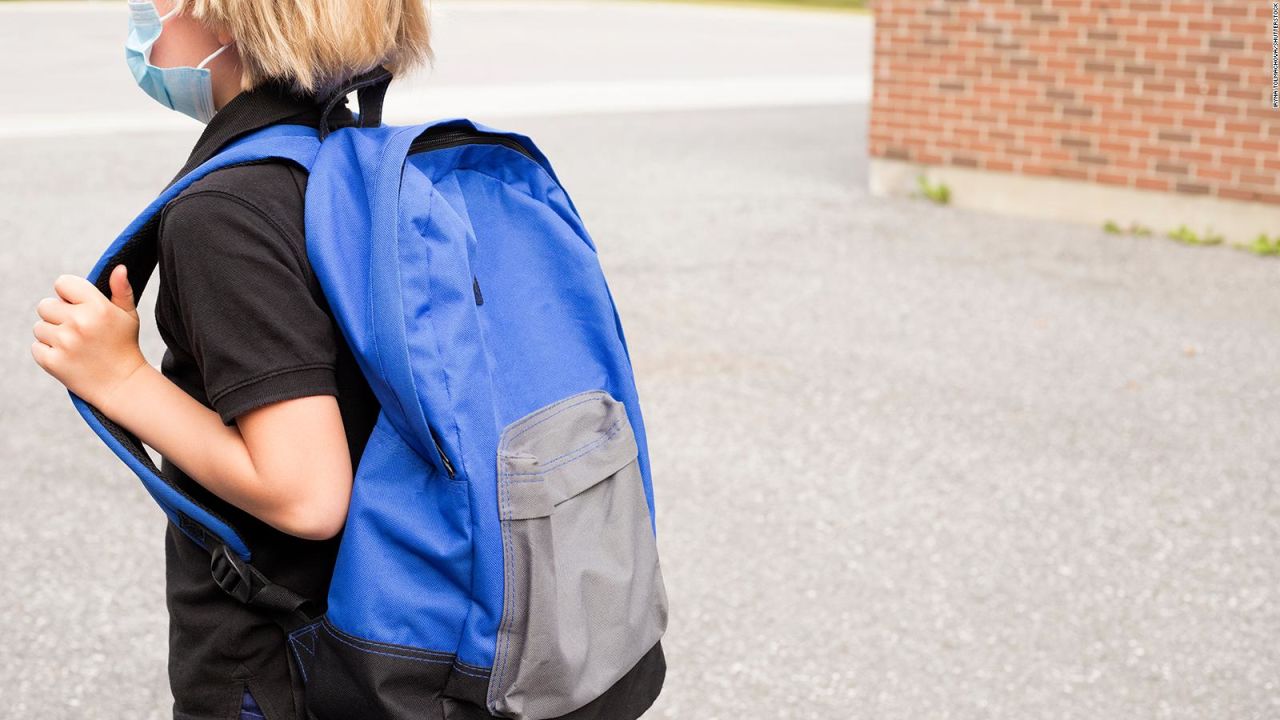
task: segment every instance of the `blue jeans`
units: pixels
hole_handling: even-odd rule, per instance
[[[261,709],[247,688],[246,688],[243,698],[240,716],[240,720],[263,720],[265,716]]]

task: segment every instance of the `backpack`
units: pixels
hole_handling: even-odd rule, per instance
[[[195,180],[218,168],[275,159],[291,161],[310,171],[305,200],[306,250],[332,313],[382,408],[360,460],[325,608],[273,583],[253,566],[253,552],[234,526],[163,478],[137,438],[72,392],[70,399],[91,428],[136,474],[171,522],[210,554],[213,578],[230,594],[271,614],[284,629],[291,663],[304,690],[308,716],[318,720],[452,718],[636,718],[657,698],[666,670],[660,640],[667,626],[668,604],[657,553],[654,501],[644,427],[625,336],[593,242],[549,162],[528,137],[456,117],[407,127],[381,124],[381,101],[392,76],[380,69],[359,77],[330,101],[319,128],[275,124],[240,138],[166,188],[110,245],[87,278],[107,295],[109,270],[123,261],[139,295],[156,262],[154,229],[164,204]],[[351,91],[359,92],[358,124],[329,131],[327,113]]]

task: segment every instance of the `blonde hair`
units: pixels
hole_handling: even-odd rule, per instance
[[[243,67],[242,90],[250,90],[269,79],[284,80],[297,93],[329,95],[350,78],[381,65],[398,76],[434,59],[430,45],[427,0],[176,0],[181,10],[213,30],[232,35]]]

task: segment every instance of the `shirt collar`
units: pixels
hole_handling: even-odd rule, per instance
[[[313,95],[297,95],[282,81],[269,79],[251,90],[239,93],[214,115],[198,139],[183,167],[170,182],[171,184],[218,153],[225,146],[237,139],[262,128],[279,123],[300,124],[318,128],[324,100]],[[343,98],[330,114],[330,127],[336,128],[354,124],[355,118]]]

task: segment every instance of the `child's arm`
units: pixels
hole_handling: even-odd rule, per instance
[[[69,275],[60,276],[53,286],[59,297],[42,300],[37,309],[43,320],[36,324],[32,351],[38,363],[67,387],[162,454],[213,493],[287,534],[319,541],[337,535],[345,520],[352,482],[352,469],[341,416],[334,395],[311,395],[263,405],[237,416],[235,424],[226,425],[217,412],[202,405],[147,362],[137,345],[139,320],[124,269],[117,265],[109,279],[113,297],[109,300],[86,279]]]
[[[213,493],[285,533],[312,540],[322,540],[335,536],[344,525],[352,484],[352,469],[342,420],[335,396],[319,395],[291,399],[258,407],[238,417],[234,425],[226,426],[217,413],[195,400],[146,362],[121,383],[99,409],[155,449]]]

